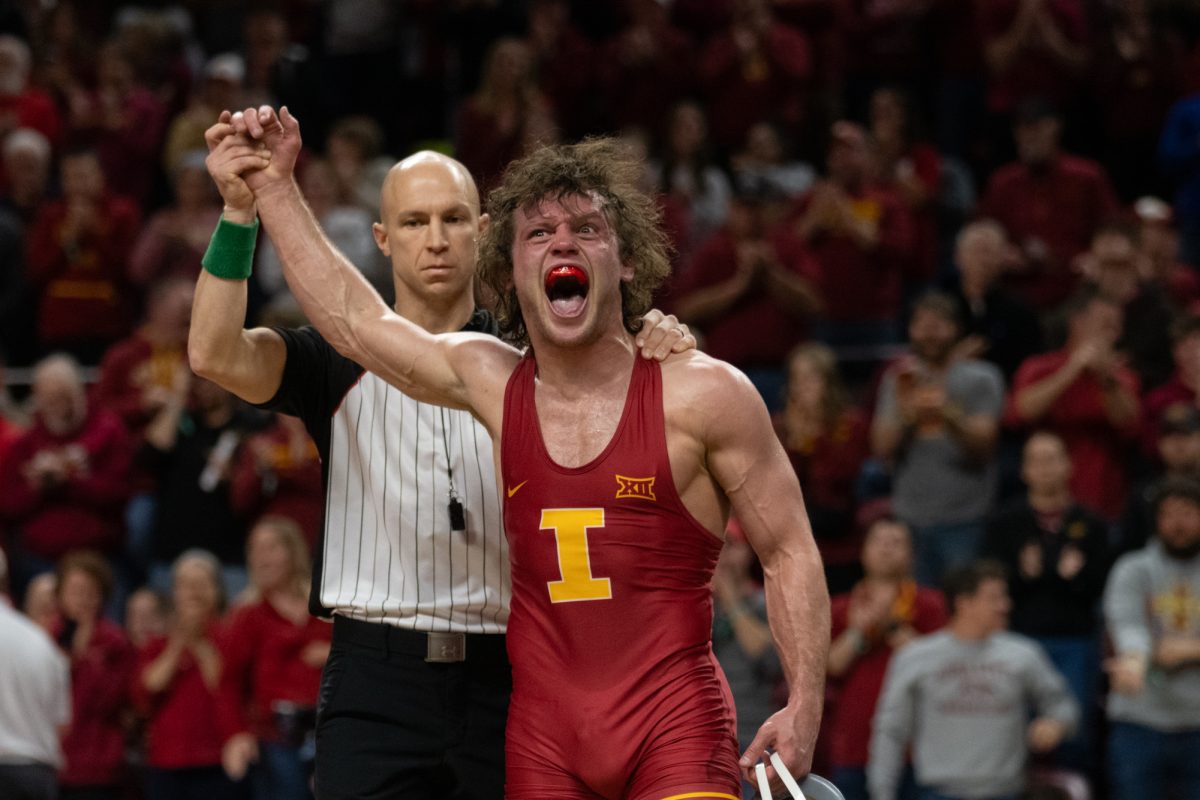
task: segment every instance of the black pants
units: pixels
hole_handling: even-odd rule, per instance
[[[467,635],[465,661],[450,663],[426,663],[425,634],[336,617],[331,652],[322,678],[317,719],[315,785],[318,800],[502,800],[504,783],[504,732],[511,686],[511,672],[502,635]]]
[[[54,800],[58,793],[57,771],[51,766],[40,764],[0,764],[0,798],[7,800]]]

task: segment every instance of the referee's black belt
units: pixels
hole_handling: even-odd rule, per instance
[[[388,653],[396,653],[419,657],[430,663],[454,663],[468,661],[506,661],[505,636],[501,634],[431,632],[411,630],[384,623],[366,622],[335,614],[333,629],[333,642],[354,644]]]

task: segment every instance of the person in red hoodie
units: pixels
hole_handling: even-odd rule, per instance
[[[39,294],[38,336],[42,346],[68,349],[76,356],[94,363],[109,345],[127,333],[134,299],[126,278],[128,257],[137,234],[140,212],[132,202],[109,192],[95,151],[77,150],[64,154],[60,167],[63,198],[43,206],[26,238],[28,279]]]
[[[1068,338],[1064,348],[1028,358],[1016,371],[1005,414],[1005,422],[1012,428],[1029,430],[1038,427],[1058,434],[1066,444],[1074,468],[1070,489],[1079,501],[1112,522],[1120,517],[1128,489],[1126,468],[1141,421],[1140,382],[1115,349],[1122,328],[1123,308],[1093,289],[1084,288],[1067,304]]]
[[[167,402],[179,365],[186,365],[185,353],[191,314],[194,280],[175,276],[155,284],[149,291],[143,324],[130,336],[113,345],[105,354],[100,366],[100,375],[92,394],[95,401],[120,415],[131,432],[140,432]]]
[[[146,800],[224,800],[236,796],[236,789],[221,768],[222,741],[216,709],[216,699],[221,677],[221,659],[218,648],[219,620],[224,601],[219,560],[204,550],[189,550],[180,555],[173,565],[172,597],[174,608],[168,634],[149,643],[139,654],[138,667],[133,683],[133,697],[138,708],[147,719]]]
[[[249,772],[256,800],[312,800],[309,782],[312,753],[310,734],[315,730],[315,711],[322,669],[330,651],[332,626],[308,614],[309,553],[298,525],[287,518],[263,517],[251,531],[246,549],[251,581],[248,602],[234,611],[228,621],[222,647],[223,667],[219,708],[222,733],[226,736],[222,761],[228,775],[237,781]]]
[[[818,183],[793,209],[796,233],[808,245],[819,266],[815,282],[823,304],[823,317],[816,336],[832,346],[869,346],[893,343],[899,340],[903,277],[912,257],[915,238],[911,214],[895,192],[871,180],[872,146],[865,131],[854,123],[839,121],[831,128],[831,142],[827,158],[827,179]]]
[[[309,549],[316,545],[324,520],[325,503],[319,451],[300,419],[289,415],[276,414],[272,425],[251,437],[238,455],[230,488],[230,497],[234,508],[244,513],[252,520],[268,516],[280,517],[296,522]]]
[[[60,774],[60,800],[115,800],[120,797],[125,735],[122,716],[129,699],[129,687],[135,664],[134,650],[119,626],[100,616],[114,585],[113,572],[103,557],[93,551],[75,551],[64,557],[58,567],[58,596],[61,618],[55,628],[56,638],[70,659],[73,718],[61,739],[66,763]]]
[[[932,632],[946,624],[946,608],[940,592],[917,584],[913,578],[913,547],[911,531],[901,520],[885,515],[871,524],[861,553],[864,577],[849,592],[833,597],[831,613],[832,641],[828,659],[828,673],[838,698],[830,713],[829,731],[833,779],[848,800],[866,800],[866,768],[872,719],[892,654],[919,635]]]
[[[132,455],[127,433],[116,414],[88,404],[79,367],[69,356],[54,355],[35,365],[32,398],[35,411],[33,426],[12,444],[0,468],[0,512],[15,523],[14,573],[18,590],[34,575],[51,570],[56,561],[73,549],[89,548],[111,555],[120,545],[121,515],[127,494]]]

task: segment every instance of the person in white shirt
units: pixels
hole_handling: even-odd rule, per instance
[[[0,798],[7,800],[52,800],[57,794],[57,772],[63,760],[59,742],[60,728],[70,720],[70,686],[67,660],[44,631],[13,608],[7,597],[8,585],[7,563],[0,551],[0,642],[4,643],[0,650]]]

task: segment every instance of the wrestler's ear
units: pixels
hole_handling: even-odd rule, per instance
[[[378,248],[384,256],[390,258],[390,246],[386,227],[379,222],[375,222],[372,226],[372,232]]]
[[[478,232],[481,236],[486,231],[490,225],[490,215],[486,213],[482,213],[479,217],[478,226]]]

